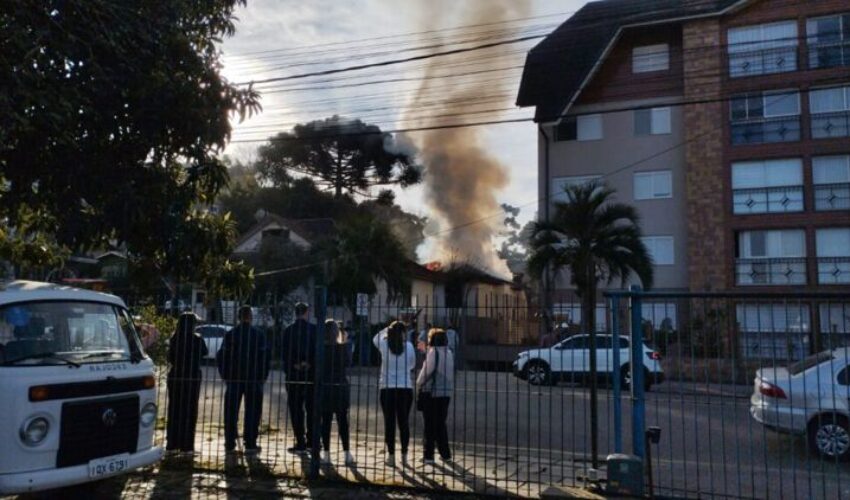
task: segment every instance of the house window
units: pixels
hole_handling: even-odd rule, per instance
[[[674,238],[671,236],[650,236],[642,238],[642,240],[647,249],[649,255],[652,259],[654,265],[672,265],[675,263],[674,254]]]
[[[582,115],[577,117],[577,141],[585,141],[598,140],[603,138],[602,117],[600,114],[595,114],[591,115]]]
[[[767,231],[747,231],[739,233],[736,266],[736,284],[741,285],[793,285],[806,283],[806,255],[805,230],[769,230]]]
[[[841,303],[835,303],[821,304],[819,308],[820,322],[820,332],[824,349],[833,349],[850,345],[850,303],[845,302]]]
[[[575,116],[571,117],[564,117],[555,128],[555,141],[575,141],[577,138],[577,122]]]
[[[793,360],[802,359],[808,353],[807,344],[811,326],[809,305],[794,303],[749,303],[736,305],[736,318],[741,335],[740,340],[742,358],[750,359]]]
[[[844,66],[850,66],[850,14],[838,15],[809,19],[807,23],[807,41],[809,52],[809,62],[810,68],[828,68]]]
[[[774,160],[732,163],[733,213],[738,214],[746,214],[780,212],[798,212],[804,210],[803,195],[803,174],[802,161],[797,159]]]
[[[774,23],[728,29],[728,45],[729,69],[731,78],[795,71],[797,67],[797,22],[792,20]]]
[[[634,131],[636,136],[647,135],[659,135],[671,133],[671,111],[669,107],[663,107],[659,108],[643,109],[634,111]]]
[[[800,140],[800,112],[799,91],[781,91],[776,92],[752,93],[733,97],[730,103],[731,133],[733,145],[784,142],[796,141]]]
[[[634,74],[661,71],[669,70],[669,48],[668,44],[658,44],[654,45],[634,47],[632,60],[633,64],[632,69]]]
[[[586,184],[601,178],[601,175],[591,175],[589,176],[576,176],[556,177],[552,178],[551,185],[551,193],[550,197],[553,202],[567,202],[568,198],[566,194],[566,189],[573,186],[577,186]]]
[[[644,302],[642,305],[642,320],[649,323],[653,326],[653,331],[665,330],[670,331],[678,329],[677,316],[677,305],[673,302]]]
[[[850,210],[850,155],[843,156],[819,157],[813,158],[813,178],[815,197],[815,209],[819,211],[838,210]]]
[[[850,136],[850,86],[810,90],[810,104],[812,135],[813,138],[821,138],[844,137]]]
[[[659,199],[672,197],[672,173],[670,170],[647,172],[634,173],[634,200],[640,200]]]
[[[816,230],[816,244],[818,268],[818,284],[850,284],[850,228],[830,228]]]

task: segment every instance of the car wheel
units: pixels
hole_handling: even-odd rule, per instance
[[[814,418],[809,426],[809,444],[813,451],[825,459],[834,460],[847,460],[850,456],[850,427],[846,418],[838,415],[821,415]]]
[[[621,385],[621,389],[626,390],[631,390],[632,376],[630,365],[624,365],[621,369],[620,375]],[[644,390],[648,392],[653,384],[653,377],[651,373],[644,368],[643,378]]]
[[[549,385],[552,379],[550,368],[544,361],[531,361],[526,368],[526,378],[529,383],[533,385]]]

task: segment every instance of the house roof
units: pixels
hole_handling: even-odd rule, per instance
[[[327,218],[305,219],[289,219],[273,214],[268,213],[262,218],[256,224],[240,237],[235,246],[237,248],[267,227],[272,223],[276,223],[288,229],[302,238],[311,244],[315,244],[328,238],[333,236],[336,232],[336,226],[333,220]]]
[[[517,106],[536,106],[535,121],[540,122],[555,121],[563,114],[586,82],[592,76],[622,28],[719,14],[748,0],[605,0],[588,3],[534,47],[527,56],[517,100]]]

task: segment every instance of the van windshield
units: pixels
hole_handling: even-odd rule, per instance
[[[48,302],[17,303],[0,307],[0,366],[26,366],[93,363],[130,360],[140,356],[134,328],[126,311],[113,305],[87,302],[52,301]]]

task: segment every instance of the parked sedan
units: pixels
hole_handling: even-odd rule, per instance
[[[233,328],[231,325],[221,324],[208,324],[206,325],[198,326],[195,331],[200,334],[204,340],[208,349],[207,359],[215,359],[217,353],[221,345],[224,335]]]
[[[574,335],[549,348],[540,348],[519,353],[513,365],[514,374],[534,385],[546,385],[560,381],[569,381],[586,382],[590,375],[590,352],[589,345],[590,339],[588,335]],[[600,378],[611,379],[614,373],[613,344],[614,337],[610,335],[596,335],[597,373]],[[645,389],[649,389],[653,384],[662,382],[664,377],[663,371],[659,362],[661,358],[659,353],[644,345],[642,359]],[[630,358],[630,341],[629,337],[619,336],[620,358],[620,377],[624,388],[630,387],[631,381]]]
[[[850,348],[841,348],[835,350],[818,353],[786,367],[764,368],[757,370],[754,382],[754,392],[751,398],[751,414],[754,419],[768,428],[779,432],[807,435],[809,446],[816,453],[830,460],[850,460],[850,365]]]

